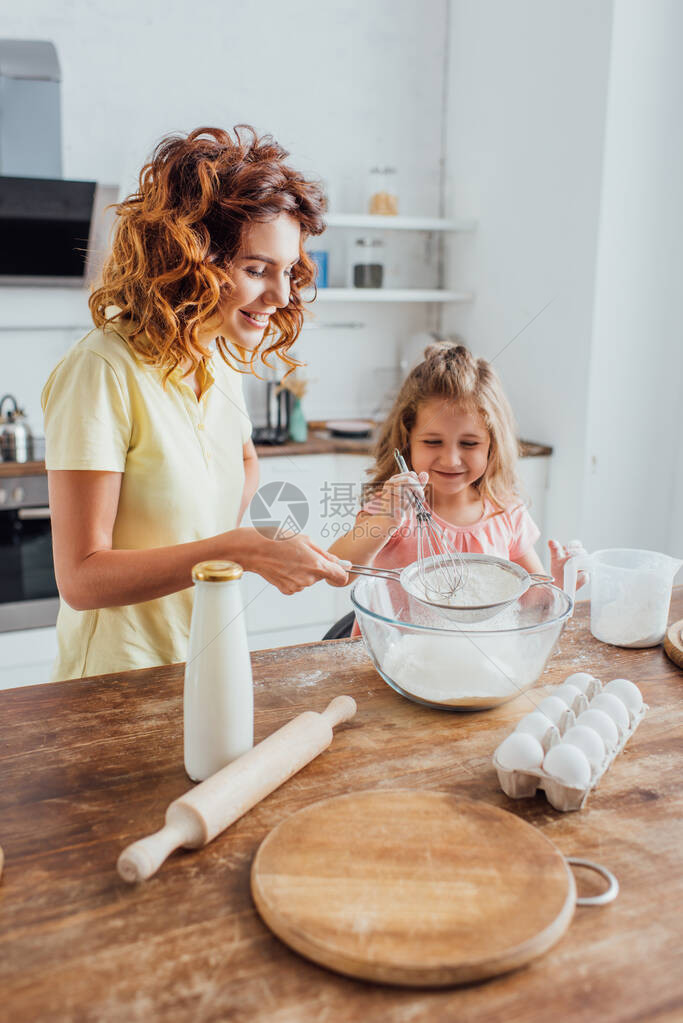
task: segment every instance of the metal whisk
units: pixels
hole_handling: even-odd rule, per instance
[[[428,599],[437,600],[449,600],[465,583],[468,576],[468,565],[453,547],[445,532],[433,518],[432,513],[424,502],[412,489],[410,496],[415,509],[417,525],[418,577]],[[407,465],[399,450],[395,448],[394,455],[398,467],[401,472],[409,472]]]

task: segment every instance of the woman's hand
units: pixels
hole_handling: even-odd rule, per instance
[[[394,475],[384,484],[382,490],[377,493],[365,507],[365,512],[370,514],[383,516],[392,519],[397,528],[401,525],[413,504],[410,494],[414,493],[424,501],[423,487],[428,482],[428,474],[424,472],[419,475],[412,471]]]
[[[566,546],[555,540],[550,540],[548,544],[550,552],[550,567],[555,585],[562,589],[564,588],[564,567],[571,557],[587,553],[581,542],[577,540],[570,541]],[[577,591],[589,581],[588,573],[582,571],[578,571],[576,589]]]
[[[240,560],[246,570],[256,573],[275,586],[284,594],[291,595],[323,579],[333,586],[344,587],[349,581],[347,568],[350,564],[323,550],[306,535],[301,534],[285,539],[269,539],[253,529],[239,530],[245,534],[245,551]]]

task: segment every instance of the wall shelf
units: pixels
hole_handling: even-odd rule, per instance
[[[414,303],[463,303],[472,301],[474,294],[467,292],[462,292],[439,289],[374,289],[352,288],[322,288],[318,290],[316,303],[340,302],[393,303],[409,302]]]
[[[330,213],[326,218],[326,228],[346,228],[380,230],[393,230],[439,232],[462,232],[473,231],[477,225],[476,220],[460,218],[450,219],[423,217],[393,216],[386,216],[363,214]]]

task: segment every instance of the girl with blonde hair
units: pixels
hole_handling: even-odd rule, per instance
[[[513,415],[496,373],[486,359],[474,357],[464,345],[445,341],[428,346],[423,360],[408,375],[383,426],[375,449],[375,464],[371,472],[371,498],[361,509],[351,530],[329,547],[333,554],[358,564],[398,569],[417,560],[416,519],[408,491],[423,492],[435,518],[458,551],[496,555],[514,561],[531,573],[545,572],[534,545],[540,534],[520,496],[516,472],[518,445]],[[550,541],[551,572],[556,585],[562,586],[564,565],[570,554],[558,541]],[[395,473],[394,449],[401,451],[410,472]],[[582,548],[576,540],[571,546],[573,553]]]

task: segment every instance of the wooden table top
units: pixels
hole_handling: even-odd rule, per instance
[[[658,648],[627,651],[598,643],[589,635],[585,606],[569,624],[538,688],[497,710],[455,715],[406,702],[381,681],[358,639],[268,651],[253,655],[257,741],[305,709],[323,709],[335,694],[350,693],[359,703],[356,718],[337,729],[331,748],[201,851],[176,853],[149,882],[131,888],[120,879],[114,865],[123,846],[161,826],[167,804],[189,787],[182,767],[182,665],[0,692],[0,841],[7,857],[0,887],[0,1020],[176,1021],[263,1020],[285,1023],[312,1021],[546,1021],[681,1020],[683,1012],[683,964],[681,952],[683,814],[680,764],[683,675]],[[249,868],[259,843],[275,825],[300,808],[327,796],[376,787],[424,788],[461,794],[511,810],[542,830],[564,853],[601,862],[615,872],[622,887],[617,901],[603,908],[578,908],[566,937],[528,968],[481,984],[441,991],[398,989],[348,980],[300,958],[271,935],[254,910],[249,889]],[[492,751],[524,713],[572,670],[589,670],[603,679],[627,676],[639,685],[651,710],[581,812],[555,812],[542,796],[513,802],[500,791],[491,762]],[[683,618],[683,588],[676,589],[669,619]],[[578,878],[579,894],[593,893],[599,886],[586,874]]]

